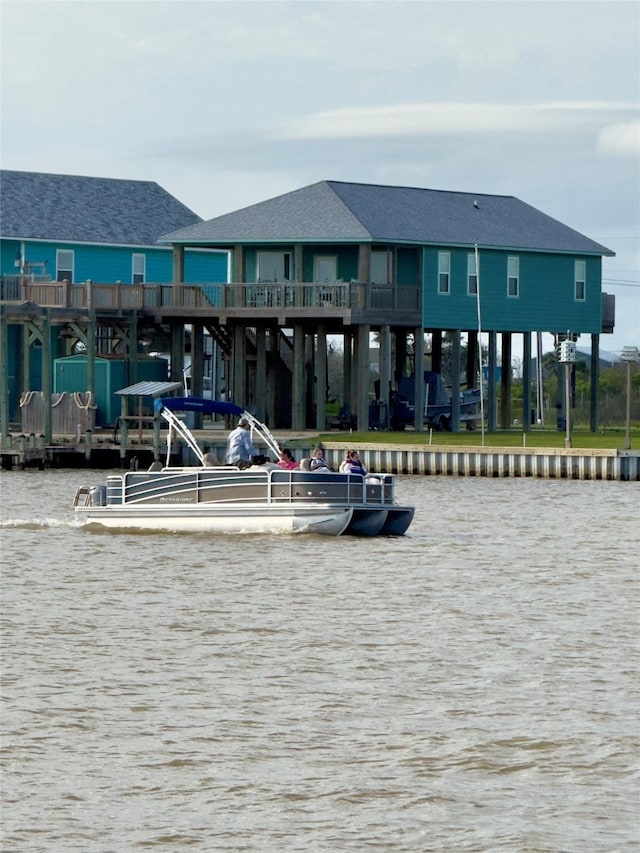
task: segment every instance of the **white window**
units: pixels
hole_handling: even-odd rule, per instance
[[[132,254],[132,283],[137,284],[144,283],[146,279],[146,255],[142,254]]]
[[[574,292],[576,301],[584,301],[586,297],[586,262],[582,260],[576,260],[574,267],[574,272],[575,288]]]
[[[280,282],[289,281],[291,277],[291,255],[287,252],[258,252],[257,257],[257,274],[256,279],[260,282]]]
[[[515,256],[509,256],[508,259],[507,293],[508,297],[519,297],[519,258]]]
[[[449,294],[450,290],[450,252],[438,252],[438,294]]]
[[[73,284],[74,276],[74,254],[73,250],[66,250],[58,249],[56,253],[56,281],[64,281],[66,280]]]
[[[381,284],[389,284],[389,273],[388,266],[389,256],[386,251],[371,251],[371,257],[370,278],[372,283]]]
[[[478,290],[478,283],[476,261],[476,256],[474,252],[473,254],[467,254],[467,291],[469,295],[477,296]]]

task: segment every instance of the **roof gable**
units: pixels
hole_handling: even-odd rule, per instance
[[[162,242],[188,243],[279,242],[366,242],[454,245],[472,245],[523,250],[605,255],[613,254],[610,250],[512,196],[493,195],[330,181],[324,181],[164,236]]]
[[[201,218],[154,182],[1,170],[0,175],[0,236],[5,239],[53,240],[72,243],[101,243],[127,245],[155,245],[160,236],[172,230],[199,222]]]
[[[320,182],[309,186],[181,230],[163,237],[162,242],[215,241],[244,242],[257,241],[317,241],[369,240],[369,235],[366,229],[335,193],[328,182]]]

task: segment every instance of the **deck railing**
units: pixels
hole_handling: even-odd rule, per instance
[[[35,277],[5,276],[0,280],[0,302],[30,302],[40,306],[92,310],[152,310],[165,308],[184,309],[209,313],[213,310],[244,309],[361,309],[415,311],[419,309],[419,287],[385,285],[357,282],[305,283],[301,282],[185,283],[104,284],[88,281],[72,285],[67,281],[35,280]]]

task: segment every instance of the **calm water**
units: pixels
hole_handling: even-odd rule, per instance
[[[400,477],[398,496],[417,505],[416,522],[401,540],[90,533],[75,526],[70,506],[77,483],[102,481],[105,473],[80,471],[2,472],[2,851],[188,851],[447,851],[638,851],[640,845],[638,592],[640,491],[635,484]]]

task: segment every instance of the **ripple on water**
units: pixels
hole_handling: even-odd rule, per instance
[[[411,851],[629,851],[637,849],[638,778],[637,525],[638,491],[633,484],[401,477],[397,490],[418,509],[409,535],[396,541],[303,537],[98,534],[76,528],[70,509],[78,472],[2,473],[3,849],[26,851],[120,850]]]

